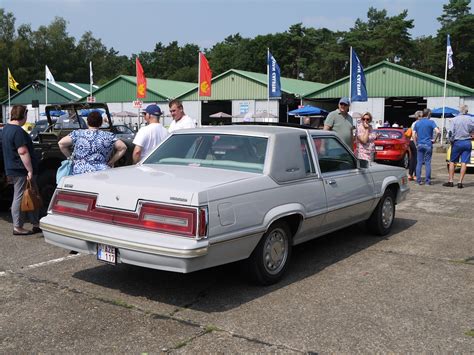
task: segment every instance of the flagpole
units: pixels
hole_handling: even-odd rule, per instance
[[[352,89],[351,91],[352,85],[352,45],[350,48],[350,66],[349,83],[349,94],[348,96],[350,102],[352,98],[351,99]]]
[[[202,112],[202,104],[200,98],[200,92],[201,74],[201,53],[202,52],[198,51],[198,92],[197,90],[198,98],[198,121],[200,126],[202,126],[201,118]]]
[[[269,70],[270,72],[269,63],[269,56],[270,54],[268,46],[267,48],[267,114],[269,117],[269,111],[270,93],[270,77]]]
[[[10,104],[10,80],[8,80],[8,111],[6,115],[6,116],[9,120],[10,116],[11,109]],[[9,77],[8,79],[10,79]]]
[[[90,96],[92,100],[92,89],[93,81],[92,83],[93,78],[92,73],[92,61],[90,61]]]
[[[445,123],[445,103],[447,86],[447,82],[448,64],[448,50],[446,50],[445,70],[444,84],[443,93],[442,113],[442,117],[441,115],[442,120],[441,124],[442,124],[441,130],[441,134],[440,143],[442,146],[443,142],[443,138]]]
[[[46,65],[45,68],[45,109],[48,103],[48,82],[46,70]]]

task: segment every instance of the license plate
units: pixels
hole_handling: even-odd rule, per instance
[[[378,151],[382,151],[383,150],[383,146],[375,146],[375,150]]]
[[[98,243],[97,246],[97,260],[103,261],[114,265],[117,263],[116,258],[116,248],[105,244],[102,244]]]

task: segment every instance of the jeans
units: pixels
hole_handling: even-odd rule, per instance
[[[417,156],[416,175],[417,183],[421,183],[421,173],[423,162],[425,165],[426,175],[425,184],[429,184],[431,180],[431,169],[432,149],[432,145],[422,144],[418,144],[417,149]]]

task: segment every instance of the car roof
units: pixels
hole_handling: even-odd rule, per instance
[[[268,124],[269,125],[260,125],[245,124],[241,125],[233,125],[211,126],[203,126],[199,128],[189,129],[174,131],[173,134],[188,134],[197,133],[201,134],[204,133],[217,134],[232,134],[255,135],[275,135],[302,132],[309,132],[312,134],[320,135],[335,134],[332,132],[319,130],[305,126],[297,126],[299,125],[292,126]]]

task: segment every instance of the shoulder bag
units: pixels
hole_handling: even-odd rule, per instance
[[[40,195],[38,191],[35,187],[31,182],[32,181],[27,180],[26,187],[23,193],[23,196],[21,201],[21,205],[20,207],[22,212],[29,212],[37,210],[42,206],[42,200]]]

